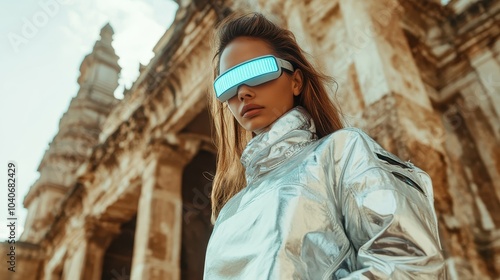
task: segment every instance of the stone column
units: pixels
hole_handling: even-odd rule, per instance
[[[349,45],[355,50],[348,50],[355,63],[361,90],[364,94],[365,105],[371,105],[388,95],[395,94],[408,99],[414,104],[426,109],[431,109],[430,101],[425,91],[424,85],[413,57],[406,38],[400,25],[400,15],[402,8],[398,0],[379,0],[375,1],[357,0],[340,0],[340,5],[348,37]]]
[[[75,245],[69,250],[68,267],[68,271],[64,271],[67,280],[68,279],[83,280],[82,276],[85,265],[85,254],[87,250],[87,244],[83,239],[79,247]]]
[[[67,277],[68,279],[83,280],[101,280],[102,268],[104,254],[111,241],[116,235],[120,233],[120,224],[111,223],[99,221],[93,218],[87,218],[84,227],[84,239],[76,249],[72,257],[72,263]]]
[[[155,148],[146,158],[146,164],[143,174],[143,182],[138,210],[131,280],[154,280],[180,279],[180,266],[182,219],[182,177],[184,166],[191,160],[192,154],[163,145]]]
[[[479,81],[475,81],[470,85],[462,89],[462,97],[458,98],[455,110],[458,110],[463,119],[459,119],[460,122],[454,123],[454,129],[468,129],[477,149],[477,151],[487,172],[491,179],[491,190],[485,190],[483,187],[479,192],[491,192],[485,196],[494,201],[490,206],[496,208],[500,207],[500,151],[498,148],[498,142],[495,133],[500,133],[500,131],[496,131],[499,126],[499,118],[495,116],[493,110],[489,110],[488,106],[495,106],[486,95]],[[499,211],[491,209],[493,214]],[[500,225],[500,216],[497,223]],[[487,176],[481,176],[483,180]],[[496,74],[500,75],[500,72]],[[500,91],[497,95],[500,95]]]
[[[68,264],[66,254],[67,256],[67,251],[66,247],[59,247],[50,260],[48,260],[45,266],[44,271],[44,280],[63,280],[60,278],[64,278],[65,277],[60,277],[62,271],[63,272],[67,275],[69,271],[64,271],[64,266]],[[54,250],[54,248],[50,248],[53,250]],[[51,250],[49,249],[48,249],[49,252]]]
[[[82,280],[100,280],[102,275],[103,257],[111,241],[121,232],[120,228],[122,224],[116,223],[112,223],[100,221],[92,218],[87,218],[85,226],[85,234],[87,243],[86,248],[87,246],[84,270],[82,274]]]
[[[352,55],[356,72],[365,106],[363,110],[363,118],[367,123],[366,131],[372,136],[385,148],[398,155],[404,160],[409,160],[427,172],[433,180],[436,210],[438,214],[441,238],[445,251],[453,255],[464,255],[455,251],[449,238],[451,234],[460,235],[464,233],[455,233],[446,228],[445,218],[453,216],[452,199],[450,195],[447,171],[446,155],[443,145],[446,136],[443,124],[438,115],[433,109],[401,25],[400,15],[402,8],[397,0],[381,0],[377,1],[361,0],[340,0],[340,6],[343,16],[348,38],[357,49]]]
[[[401,7],[398,1],[394,0],[366,1],[360,0],[340,0],[340,5],[349,39],[355,46],[359,46],[357,51],[353,53],[353,59],[361,91],[364,101],[363,118],[372,124],[366,129],[383,146],[392,152],[397,154],[405,160],[410,160],[431,174],[434,183],[437,207],[441,214],[450,212],[451,202],[447,188],[446,164],[443,158],[444,150],[442,143],[445,136],[444,127],[439,117],[433,110],[406,38],[401,27],[400,18]],[[357,41],[363,41],[362,45]]]
[[[472,66],[474,67],[485,90],[497,115],[497,118],[500,117],[500,64],[495,58],[492,52],[488,49],[487,49],[478,54],[475,55],[470,58]]]

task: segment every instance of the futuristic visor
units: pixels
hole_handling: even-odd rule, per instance
[[[280,77],[283,68],[293,72],[293,67],[291,63],[285,60],[276,57],[272,55],[267,55],[259,57],[244,62],[232,67],[217,77],[214,83],[214,88],[217,99],[221,102],[224,102],[237,94],[237,90],[239,86],[244,84],[250,86],[255,86],[275,79]]]

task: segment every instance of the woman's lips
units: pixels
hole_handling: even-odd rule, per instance
[[[250,118],[260,113],[261,112],[263,108],[254,108],[256,109],[251,109],[247,111],[243,114],[243,118]]]

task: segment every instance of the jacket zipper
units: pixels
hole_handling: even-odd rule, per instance
[[[392,165],[396,165],[402,167],[402,168],[411,170],[412,168],[409,166],[390,157],[377,153],[375,153],[378,158]]]
[[[422,188],[415,182],[406,176],[400,173],[394,171],[390,172],[398,179],[422,193],[425,197],[426,195]]]
[[[413,171],[413,164],[410,163],[406,164],[396,160],[388,156],[383,155],[378,153],[375,153],[378,158],[392,165],[398,166],[402,168],[411,172]],[[398,179],[417,190],[423,194],[425,196],[427,196],[422,188],[414,181],[407,176],[401,173],[393,171],[390,172]]]

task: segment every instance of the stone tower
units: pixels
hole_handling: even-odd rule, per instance
[[[48,227],[53,221],[54,214],[61,199],[67,192],[68,188],[75,183],[78,168],[89,156],[92,149],[96,144],[104,120],[118,101],[113,94],[118,85],[119,74],[121,69],[117,62],[119,58],[115,53],[112,43],[113,29],[108,23],[101,29],[100,38],[95,44],[91,53],[85,57],[80,67],[80,74],[78,81],[80,88],[76,96],[71,101],[69,107],[60,120],[58,132],[46,151],[38,168],[40,176],[24,199],[24,205],[28,210],[28,215],[25,226],[25,230],[19,240],[34,243],[38,243],[45,233]]]

